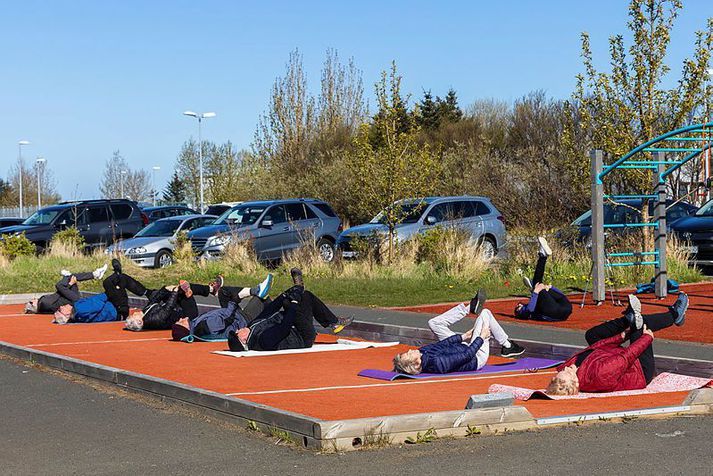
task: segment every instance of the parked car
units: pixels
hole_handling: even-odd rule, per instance
[[[7,234],[17,235],[24,232],[27,238],[37,246],[38,251],[42,251],[47,247],[55,233],[73,226],[77,228],[87,244],[91,247],[112,243],[116,240],[133,236],[148,222],[135,202],[123,199],[111,199],[107,200],[91,200],[68,202],[63,202],[43,208],[33,214],[19,225],[0,228],[0,235]]]
[[[703,267],[709,267],[713,266],[713,200],[709,200],[699,209],[692,215],[681,218],[671,224],[670,228],[673,234],[683,241],[689,246],[690,258],[690,263]]]
[[[609,224],[618,224],[639,223],[642,219],[641,215],[642,199],[626,199],[616,201],[622,205],[616,205],[609,203],[604,203],[604,223]],[[666,215],[667,224],[672,224],[678,219],[692,215],[699,209],[695,206],[685,202],[679,202],[673,205],[673,200],[668,199],[666,203],[667,208]],[[591,234],[591,209],[576,219],[571,225],[579,228],[579,241],[589,241]],[[612,228],[607,230],[608,233],[622,233],[628,230],[625,228]],[[650,200],[648,205],[649,209],[649,216],[653,216],[654,208],[654,202]]]
[[[198,214],[198,212],[186,206],[175,205],[173,206],[160,206],[143,208],[142,210],[148,219],[150,223],[160,219],[175,216],[185,216]]]
[[[182,231],[188,232],[211,224],[219,217],[207,215],[192,214],[184,216],[176,216],[160,219],[150,224],[138,232],[134,237],[122,240],[106,248],[106,254],[122,253],[141,267],[163,268],[172,264],[177,234]]]
[[[430,197],[419,199],[409,199],[396,202],[392,206],[400,207],[401,221],[395,228],[395,237],[399,243],[438,225],[462,229],[470,233],[473,238],[481,243],[484,257],[492,258],[500,251],[505,242],[506,230],[503,217],[488,198],[480,196],[460,196],[456,197]],[[353,258],[357,256],[357,251],[353,250],[349,243],[356,237],[367,238],[375,234],[383,236],[388,235],[388,228],[384,220],[384,210],[368,223],[350,228],[341,233],[337,241],[337,247],[345,258]]]
[[[14,217],[1,217],[0,220],[0,228],[1,228],[18,225],[22,223],[25,219],[24,218]]]
[[[280,200],[245,202],[228,210],[212,225],[188,233],[194,250],[202,257],[210,259],[222,255],[227,244],[234,239],[250,239],[260,261],[279,260],[284,254],[301,246],[308,240],[314,240],[323,260],[329,262],[335,257],[334,245],[342,227],[341,221],[328,204],[322,201],[311,199],[286,199]]]
[[[220,216],[227,211],[242,202],[225,202],[218,204],[212,204],[207,206],[205,213],[208,214]]]

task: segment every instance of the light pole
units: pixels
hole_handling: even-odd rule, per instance
[[[120,173],[120,188],[121,194],[120,198],[125,198],[124,189],[124,182],[127,171],[125,170],[121,170]]]
[[[156,172],[161,169],[160,168],[159,166],[155,166],[151,169],[153,169],[153,206],[156,206],[156,197],[157,193],[156,188]]]
[[[28,145],[31,143],[26,140],[19,140],[18,143],[18,148],[19,152],[18,156],[19,164],[19,198],[20,216],[24,218],[23,208],[24,210],[23,195],[23,167],[22,150],[22,146]]]
[[[37,197],[38,211],[41,207],[41,177],[46,159],[40,157],[36,158],[37,170]]]
[[[202,139],[201,132],[202,120],[206,118],[211,118],[217,115],[213,112],[198,113],[191,111],[185,111],[183,114],[187,116],[195,117],[198,121],[198,136],[199,160],[200,192],[200,212],[205,213],[204,200],[204,191],[203,168]]]

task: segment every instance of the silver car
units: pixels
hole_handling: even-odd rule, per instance
[[[203,259],[219,259],[224,252],[227,244],[234,240],[249,240],[259,260],[264,261],[279,260],[283,255],[300,247],[313,240],[322,260],[329,263],[335,258],[334,244],[342,228],[341,220],[327,203],[320,200],[310,199],[282,199],[245,202],[226,211],[213,225],[192,231],[189,235],[194,251]]]
[[[395,237],[398,243],[404,241],[437,225],[460,228],[469,232],[473,239],[481,243],[483,255],[487,260],[494,257],[505,244],[506,232],[503,216],[488,198],[480,196],[455,196],[453,197],[430,197],[419,199],[408,199],[395,202],[392,206],[399,207],[402,219],[395,229]],[[351,248],[350,241],[356,237],[366,238],[375,235],[385,236],[388,232],[383,211],[368,223],[350,228],[342,232],[337,241],[337,246],[344,258],[355,258],[357,252]]]
[[[122,253],[141,267],[158,268],[163,268],[173,263],[173,253],[175,246],[177,234],[182,231],[188,232],[192,230],[212,224],[218,217],[213,215],[186,215],[170,217],[158,220],[150,224],[138,232],[134,237],[117,242],[106,249],[106,254]]]

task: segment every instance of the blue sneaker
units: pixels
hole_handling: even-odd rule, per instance
[[[677,326],[683,326],[685,319],[685,314],[688,308],[689,304],[689,300],[687,294],[681,292],[678,297],[674,305],[669,308],[672,313],[674,317],[674,324]]]
[[[265,299],[270,291],[273,279],[273,274],[269,273],[264,281],[261,282],[257,287],[257,296],[261,299]]]

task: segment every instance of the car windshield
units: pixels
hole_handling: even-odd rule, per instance
[[[396,203],[387,209],[381,212],[369,222],[373,224],[387,224],[389,218],[386,214],[392,214],[389,212],[393,211],[392,216],[396,218],[394,222],[401,224],[409,224],[416,223],[419,219],[427,206],[427,203],[420,201],[418,202]]]
[[[137,233],[134,237],[164,237],[173,236],[173,235],[181,224],[181,220],[168,220],[164,221],[157,221],[150,224]]]
[[[44,209],[36,212],[26,219],[23,223],[25,225],[43,225],[50,224],[54,219],[61,211],[60,209]]]
[[[227,211],[216,220],[214,224],[219,225],[226,224],[238,226],[245,226],[254,224],[259,218],[265,210],[266,206],[253,206],[248,205],[244,206],[241,206]]]
[[[713,200],[710,200],[699,209],[695,214],[695,216],[713,216]]]

